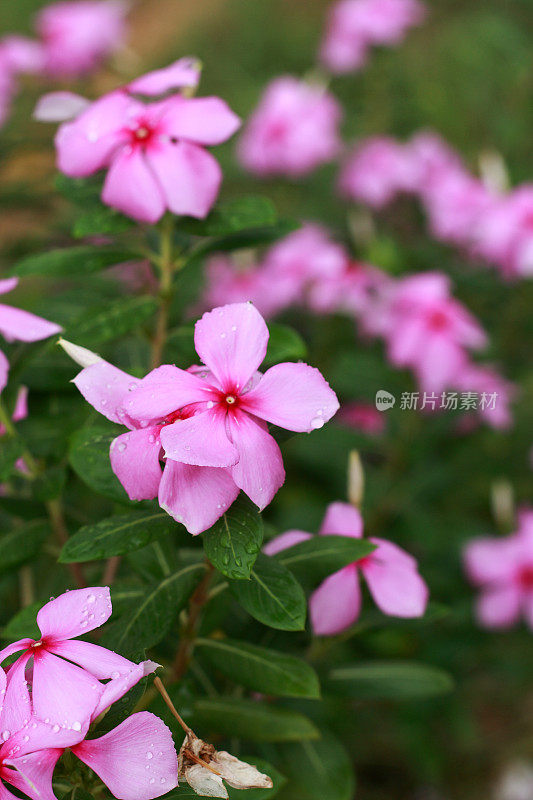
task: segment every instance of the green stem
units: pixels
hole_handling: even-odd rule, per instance
[[[159,284],[159,297],[160,303],[152,346],[151,364],[152,369],[160,366],[167,337],[169,316],[172,299],[172,280],[174,268],[173,257],[173,235],[174,221],[172,217],[167,217],[163,222],[160,239],[161,244],[159,258],[154,262],[158,268],[160,277]]]

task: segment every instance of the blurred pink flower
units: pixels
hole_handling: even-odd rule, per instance
[[[533,510],[525,507],[519,515],[517,532],[507,537],[475,539],[467,544],[463,554],[466,573],[473,584],[481,588],[481,593],[476,606],[476,616],[481,625],[488,628],[507,628],[513,626],[522,615],[531,629],[533,629]]]
[[[310,598],[310,613],[314,634],[322,636],[335,635],[349,627],[357,620],[361,607],[361,596],[358,573],[361,572],[376,603],[382,612],[392,616],[408,618],[423,616],[428,600],[428,588],[418,572],[417,563],[413,557],[393,543],[379,538],[368,539],[376,548],[372,553],[356,562],[334,573],[323,581]],[[329,505],[318,535],[330,534],[362,538],[363,521],[359,511],[347,503],[336,502]],[[263,550],[270,556],[313,536],[302,531],[290,531],[268,542]]]
[[[533,277],[533,185],[529,184],[519,187],[506,196],[494,198],[484,209],[471,233],[474,252],[499,267],[503,275],[508,278]]]
[[[425,7],[417,0],[341,0],[331,7],[328,16],[326,32],[320,50],[321,60],[325,67],[335,74],[345,73],[358,70],[365,64],[369,48],[374,45],[392,46],[401,42],[409,28],[419,25],[425,17]]]
[[[125,35],[125,18],[127,10],[127,4],[121,0],[67,0],[48,5],[39,12],[36,21],[36,28],[44,47],[44,68],[50,76],[62,78],[70,78],[85,74],[97,68],[103,60],[122,45]]]
[[[249,119],[238,145],[238,157],[244,168],[261,177],[280,175],[295,178],[308,174],[318,166],[335,158],[340,149],[339,126],[342,115],[340,103],[322,87],[290,76],[283,76],[271,82],[267,87],[256,109]]]
[[[418,166],[406,145],[401,144],[388,137],[374,137],[359,143],[342,167],[338,184],[340,192],[350,199],[367,204],[374,208],[379,209],[386,205],[400,192],[414,192],[419,182]]]
[[[251,301],[265,319],[274,316],[287,306],[287,294],[283,281],[273,282],[270,277],[261,265],[251,264],[241,267],[229,256],[218,254],[209,259],[206,266],[206,285],[202,305],[209,310],[215,307],[228,304]]]
[[[33,342],[47,338],[61,331],[59,326],[26,311],[6,305],[0,303],[0,332],[7,341],[14,341]],[[0,350],[0,393],[7,383],[9,364],[4,354]],[[0,281],[0,295],[7,293],[15,289],[18,283],[18,278],[9,278]]]
[[[443,273],[432,272],[412,276],[396,281],[390,311],[390,326],[386,335],[388,355],[394,366],[413,368],[423,391],[437,392],[455,384],[465,365],[466,350],[482,348],[486,343],[486,336],[480,325],[461,303],[450,296],[450,281]]]
[[[188,372],[169,365],[157,368],[139,381],[101,360],[94,361],[79,374],[74,382],[87,401],[110,420],[126,425],[131,431],[113,440],[110,451],[111,466],[132,500],[158,498],[161,507],[195,535],[207,529],[224,513],[242,489],[261,510],[268,505],[284,481],[285,475],[280,449],[267,428],[266,421],[292,431],[309,432],[323,426],[339,408],[337,398],[318,370],[301,363],[282,363],[270,368],[262,376],[257,371],[265,357],[269,333],[261,316],[251,303],[226,305],[204,315],[195,326],[195,346],[206,367],[192,367]]]
[[[422,199],[428,216],[430,229],[435,238],[442,241],[455,244],[468,249],[471,243],[471,237],[480,220],[491,204],[493,199],[490,192],[481,181],[471,175],[463,168],[451,167],[434,173],[433,177],[422,191]]]
[[[39,43],[24,37],[12,35],[0,39],[0,127],[4,124],[9,114],[12,101],[17,89],[17,79],[20,74],[39,72],[42,67],[43,59],[41,47]]]
[[[456,377],[454,387],[464,392],[474,392],[478,395],[477,410],[478,414],[487,424],[496,429],[504,430],[509,428],[513,421],[510,405],[517,392],[517,387],[502,377],[497,371],[486,366],[479,365],[467,360]]]
[[[101,198],[105,203],[142,222],[155,223],[168,209],[175,214],[204,218],[217,198],[222,176],[219,164],[203,146],[219,144],[229,138],[239,126],[239,119],[222,100],[216,97],[191,98],[175,95],[159,102],[144,104],[130,96],[126,90],[117,90],[97,100],[72,121],[61,124],[56,136],[57,161],[60,170],[71,177],[86,177],[104,168],[108,169]]]
[[[375,436],[383,433],[386,425],[386,416],[378,411],[374,405],[360,402],[343,403],[337,415],[337,421],[342,424],[348,427],[353,428],[369,435]]]

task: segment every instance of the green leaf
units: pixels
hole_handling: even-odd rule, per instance
[[[43,520],[36,520],[15,528],[8,533],[0,537],[0,569],[2,573],[33,559],[37,556],[40,551],[42,543],[46,540],[50,532],[48,523]]]
[[[86,426],[73,434],[71,438],[69,452],[69,460],[73,469],[83,482],[98,493],[123,504],[132,504],[124,489],[111,469],[109,451],[111,442],[118,435],[119,430],[115,433],[109,433],[109,426],[93,425]]]
[[[70,538],[64,546],[58,560],[63,563],[91,561],[125,554],[131,551],[137,550],[147,545],[159,537],[170,534],[176,524],[165,512],[156,511],[114,516],[92,525],[86,525]]]
[[[292,571],[300,578],[309,583],[317,583],[334,572],[366,556],[375,549],[375,545],[367,540],[335,535],[314,536],[276,554],[275,558],[284,566]]]
[[[280,630],[303,630],[305,626],[307,606],[306,598],[302,588],[289,570],[276,560],[260,553],[251,572],[250,581],[239,580],[231,582],[230,587],[231,592],[243,608],[255,618],[264,624]]]
[[[390,661],[383,662],[377,661],[342,666],[331,671],[327,685],[331,690],[341,695],[365,700],[384,699],[406,699],[428,697],[450,692],[454,686],[453,680],[449,674],[440,669],[416,662]]]
[[[0,482],[9,480],[15,468],[16,461],[21,457],[23,450],[23,445],[20,439],[16,438],[10,438],[6,436],[2,436],[2,441],[0,449]]]
[[[36,620],[37,614],[43,604],[42,602],[35,602],[16,613],[1,631],[1,638],[5,640],[12,641],[27,638],[38,639],[40,635]]]
[[[153,315],[157,308],[157,299],[147,296],[134,296],[120,299],[102,306],[94,307],[87,310],[68,326],[64,334],[65,338],[86,347],[93,347],[122,336],[145,322]]]
[[[299,712],[256,701],[231,698],[201,698],[194,703],[191,724],[195,728],[229,737],[235,737],[257,741],[280,742],[318,738],[320,734],[314,724],[305,716]]]
[[[274,205],[268,198],[260,196],[244,196],[220,204],[212,210],[206,219],[201,221],[191,220],[184,221],[184,227],[187,232],[203,236],[221,236],[255,228],[271,226],[277,222],[278,216]]]
[[[254,228],[220,237],[209,239],[197,246],[187,264],[197,261],[211,253],[232,251],[253,248],[270,244],[298,229],[299,225],[291,220],[281,220],[274,225]]]
[[[307,357],[307,348],[305,343],[300,334],[291,327],[278,323],[269,323],[269,337],[267,351],[263,365],[268,366],[285,361],[295,361]]]
[[[134,224],[133,220],[121,214],[116,210],[106,206],[98,205],[82,214],[76,221],[73,226],[72,233],[75,238],[81,238],[89,236],[117,234],[124,232],[132,228]],[[131,260],[131,254],[128,260]]]
[[[151,585],[140,600],[136,600],[132,605],[102,638],[102,643],[124,654],[131,654],[152,647],[160,642],[169,630],[180,611],[185,605],[205,571],[205,563],[184,566],[161,581]]]
[[[126,249],[115,246],[103,247],[105,246],[83,245],[70,248],[55,249],[42,253],[31,255],[18,262],[11,271],[10,274],[21,277],[37,275],[43,276],[58,277],[70,276],[79,277],[132,259],[132,253]]]
[[[260,551],[263,538],[263,525],[261,516],[251,502],[240,497],[223,516],[216,522],[214,526],[203,534],[204,551],[210,562],[222,573],[231,579],[246,579],[250,577],[252,567]]]
[[[224,675],[237,683],[255,691],[282,696],[317,698],[321,695],[317,674],[306,662],[288,654],[231,639],[197,639],[197,646],[213,666]]]
[[[55,466],[47,469],[39,474],[33,482],[33,490],[35,498],[43,502],[59,497],[64,487],[66,480],[66,469],[62,466]]]
[[[355,778],[349,757],[341,743],[328,732],[323,732],[323,738],[318,740],[284,745],[281,751],[281,768],[288,778],[287,788],[282,791],[281,797],[287,800],[352,800],[355,792]]]
[[[85,208],[89,205],[100,205],[100,195],[102,187],[100,179],[92,177],[88,178],[70,178],[65,175],[58,173],[55,178],[54,182],[56,190],[64,197],[74,203],[81,205]]]

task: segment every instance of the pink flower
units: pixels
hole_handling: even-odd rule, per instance
[[[85,74],[97,68],[103,60],[122,45],[125,34],[125,20],[127,5],[119,0],[78,0],[74,2],[57,2],[47,6],[38,14],[36,22],[37,31],[42,40],[45,54],[45,71],[53,77],[70,78]]]
[[[421,387],[425,391],[437,392],[455,383],[465,364],[467,349],[477,349],[486,345],[485,333],[471,314],[457,301],[450,296],[450,283],[448,278],[440,272],[421,274],[402,279],[396,283],[390,310],[390,326],[387,336],[388,357],[395,366],[412,368],[415,372]]]
[[[472,541],[466,545],[463,556],[466,573],[473,584],[481,588],[481,593],[476,608],[476,616],[481,625],[488,628],[508,628],[517,622],[522,614],[531,629],[533,629],[533,510],[526,508],[519,515],[518,531],[510,536],[499,538],[480,538]]]
[[[244,168],[261,177],[280,175],[295,178],[308,174],[318,166],[333,159],[340,150],[340,142],[338,129],[342,114],[340,106],[336,99],[323,88],[289,76],[283,76],[271,82],[264,93],[258,106],[250,118],[238,145],[238,157]]]
[[[423,616],[428,598],[428,588],[418,572],[416,560],[402,549],[387,540],[376,538],[369,539],[377,548],[369,555],[334,573],[323,581],[310,598],[310,615],[314,633],[323,636],[337,634],[351,626],[359,616],[361,605],[361,596],[358,574],[361,572],[376,603],[382,612],[392,616],[408,618]],[[360,512],[349,504],[336,502],[329,505],[318,535],[332,534],[362,538],[363,522]],[[271,556],[312,536],[302,531],[290,531],[270,541],[263,550]]]
[[[44,339],[61,331],[59,326],[26,311],[6,305],[0,303],[0,332],[7,341],[15,341],[32,342]],[[7,383],[9,364],[4,354],[0,350],[0,393]],[[9,278],[0,281],[0,295],[12,291],[18,284],[18,278]]]
[[[321,61],[334,74],[344,73],[360,69],[365,63],[368,49],[372,45],[385,45],[390,46],[400,43],[408,29],[423,22],[426,8],[417,0],[340,0],[331,9],[328,16],[327,27],[320,51]]]
[[[384,414],[379,412],[373,405],[365,403],[355,402],[342,405],[337,416],[337,421],[345,426],[350,427],[372,436],[376,436],[381,434],[385,431],[386,418]]]
[[[221,99],[215,97],[191,98],[175,95],[161,101],[145,104],[135,99],[124,90],[117,90],[99,99],[72,121],[61,125],[56,136],[58,169],[72,177],[85,177],[103,169],[108,169],[102,193],[103,202],[142,222],[155,223],[168,209],[175,214],[204,218],[217,198],[222,176],[218,163],[203,146],[219,144],[229,138],[239,126],[239,119]]]
[[[103,625],[112,612],[109,589],[105,587],[92,587],[64,593],[42,607],[36,618],[42,636],[38,641],[22,639],[0,650],[0,663],[17,651],[24,651],[9,671],[9,680],[19,674],[22,681],[29,661],[33,658],[32,713],[41,720],[62,730],[80,731],[89,726],[89,721],[100,713],[102,700],[115,695],[117,686],[121,687],[129,676],[138,676],[134,682],[143,677],[145,667],[151,671],[152,661],[137,665],[117,654],[98,645],[73,639]],[[107,685],[101,684],[99,679],[112,679]]]
[[[39,72],[42,67],[42,49],[38,43],[21,36],[7,36],[0,40],[0,126],[4,124],[9,114],[11,103],[17,89],[17,79],[19,74]]]
[[[472,233],[474,252],[480,255],[488,261],[500,267],[503,275],[509,278],[528,277],[533,276],[533,184],[518,187],[507,196],[496,198],[484,208]]]
[[[226,305],[205,314],[195,325],[195,348],[206,367],[191,367],[188,372],[169,365],[157,368],[140,381],[100,360],[85,368],[75,379],[76,385],[87,401],[110,420],[126,425],[131,430],[113,440],[110,453],[112,467],[131,499],[158,499],[161,507],[194,534],[207,529],[224,513],[242,489],[261,510],[268,505],[284,481],[285,474],[280,449],[267,430],[267,422],[293,431],[308,432],[323,426],[339,408],[337,398],[318,370],[301,363],[282,363],[270,368],[262,376],[257,371],[265,357],[269,334],[264,320],[251,303]]]
[[[252,302],[261,314],[267,318],[272,317],[286,307],[287,299],[284,282],[280,281],[273,282],[268,274],[260,265],[252,264],[241,267],[226,255],[218,254],[209,259],[206,266],[206,274],[207,282],[201,307],[210,309],[219,306],[239,302]]]
[[[388,137],[374,137],[359,143],[342,168],[339,180],[339,190],[345,196],[353,200],[365,203],[376,209],[381,208],[387,204],[400,192],[413,192],[418,184],[418,167],[407,147]]]
[[[448,169],[442,169],[436,173],[423,191],[422,197],[429,220],[431,232],[437,239],[466,247],[470,246],[472,235],[480,219],[492,202],[491,194],[481,181],[471,175],[462,168],[453,167]]]
[[[463,367],[456,377],[455,387],[463,392],[472,392],[477,394],[477,411],[480,417],[488,424],[495,429],[504,430],[512,426],[513,420],[510,405],[517,392],[516,386],[506,380],[495,370],[488,367],[479,365],[467,360]]]

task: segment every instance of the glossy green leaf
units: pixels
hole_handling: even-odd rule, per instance
[[[1,638],[8,641],[14,641],[25,638],[39,638],[40,634],[36,620],[37,613],[43,605],[43,602],[35,602],[16,613],[3,628],[1,632]]]
[[[19,277],[38,275],[42,276],[59,277],[71,276],[79,277],[132,259],[132,253],[126,249],[114,246],[106,247],[97,247],[89,245],[81,245],[70,248],[64,248],[51,250],[29,256],[18,262],[10,273]]]
[[[450,675],[439,668],[415,662],[391,661],[377,661],[344,665],[333,670],[329,675],[328,686],[333,692],[346,696],[367,700],[382,699],[391,699],[395,700],[428,697],[451,692],[455,684]]]
[[[4,572],[29,561],[37,556],[43,543],[50,534],[49,522],[42,520],[35,520],[26,524],[15,527],[9,532],[0,537],[0,572]]]
[[[267,197],[259,196],[242,196],[217,205],[211,212],[205,220],[187,220],[184,226],[187,231],[202,236],[221,236],[246,230],[274,225],[277,221],[277,213],[274,205]]]
[[[88,210],[78,217],[73,226],[72,233],[75,238],[81,238],[89,236],[117,234],[122,233],[132,228],[134,224],[133,220],[121,214],[116,210],[106,206],[100,205],[96,205],[95,207]],[[134,256],[130,255],[129,260]]]
[[[135,296],[123,298],[97,307],[92,307],[85,311],[72,323],[68,326],[64,334],[65,338],[77,344],[91,348],[122,336],[147,321],[153,315],[157,308],[157,300],[149,296]]]
[[[267,742],[296,741],[317,738],[320,734],[315,725],[305,716],[299,712],[256,701],[231,698],[200,698],[194,704],[192,717],[190,724],[203,730],[229,737],[234,736],[240,738]]]
[[[111,443],[120,432],[120,428],[116,428],[114,433],[110,432],[110,426],[100,425],[86,426],[75,432],[71,438],[69,452],[69,460],[73,469],[83,482],[98,493],[124,504],[132,505],[124,489],[111,469],[109,451]]]
[[[304,741],[300,743],[287,743],[280,752],[280,766],[289,781],[280,796],[286,800],[353,800],[355,792],[355,778],[349,757],[340,741],[327,732],[322,730],[322,738],[315,741]]]
[[[297,331],[290,327],[279,323],[269,323],[269,337],[267,351],[263,365],[268,366],[281,362],[288,361],[295,361],[306,358],[307,354],[307,348],[303,339]]]
[[[222,573],[231,579],[246,579],[250,577],[252,567],[260,551],[263,538],[263,529],[262,518],[253,504],[245,498],[239,498],[231,507],[210,529],[203,534],[204,551],[210,562]]]
[[[375,550],[375,546],[368,540],[336,535],[318,536],[312,537],[276,554],[275,558],[299,578],[307,583],[316,583],[336,571],[366,556]]]

